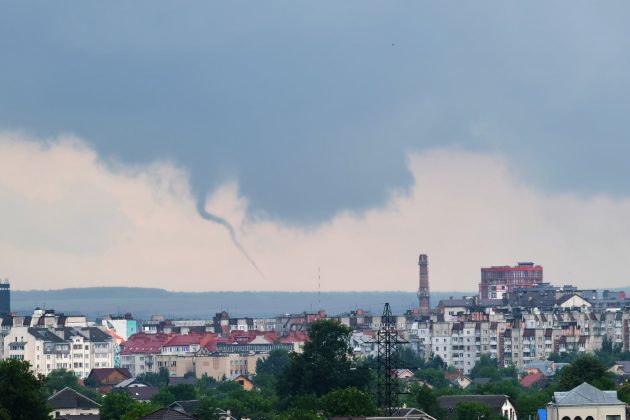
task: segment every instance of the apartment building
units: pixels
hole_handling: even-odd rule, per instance
[[[12,328],[4,340],[4,357],[28,361],[35,372],[46,375],[56,369],[66,369],[75,373],[78,377],[85,378],[93,367],[113,367],[114,361],[114,350],[111,337],[96,327],[73,328],[69,327],[55,328],[29,327],[22,326]]]

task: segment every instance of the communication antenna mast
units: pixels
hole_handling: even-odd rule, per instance
[[[385,416],[390,417],[395,416],[399,410],[399,404],[398,397],[399,393],[396,372],[398,365],[398,345],[406,341],[400,339],[396,327],[396,323],[391,311],[389,303],[385,303],[384,309],[381,319],[381,326],[377,334],[378,361],[378,369],[377,402],[379,407],[381,407]]]

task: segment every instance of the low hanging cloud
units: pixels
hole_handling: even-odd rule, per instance
[[[510,264],[527,259],[545,266],[545,279],[556,284],[572,283],[584,287],[616,287],[630,285],[622,262],[630,252],[630,199],[566,194],[550,195],[524,183],[511,172],[512,163],[503,156],[450,150],[436,150],[408,155],[408,166],[414,180],[412,188],[401,191],[391,191],[386,205],[361,212],[341,211],[321,225],[302,228],[272,220],[247,217],[248,199],[239,194],[237,180],[223,185],[209,196],[204,209],[225,219],[235,230],[239,241],[265,274],[264,280],[233,243],[229,232],[221,225],[204,220],[198,215],[187,172],[169,161],[143,166],[126,166],[104,160],[77,138],[62,138],[42,143],[15,133],[0,134],[0,278],[9,277],[14,289],[45,289],[107,285],[160,287],[172,290],[317,290],[317,268],[321,267],[321,290],[417,290],[417,253],[429,254],[431,290],[476,290],[480,266]]]

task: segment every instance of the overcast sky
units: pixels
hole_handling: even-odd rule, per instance
[[[418,253],[428,253],[433,290],[476,290],[480,267],[531,260],[544,265],[546,279],[557,284],[610,287],[630,285],[625,263],[630,255],[630,24],[630,2],[467,2],[424,1],[372,2],[362,0],[338,2],[158,2],[0,3],[0,278],[8,277],[16,289],[109,285],[157,286],[173,290],[316,290],[318,266],[322,271],[322,290],[416,290]],[[234,227],[237,242],[259,268],[258,272],[232,240],[226,227],[199,217],[196,203]]]

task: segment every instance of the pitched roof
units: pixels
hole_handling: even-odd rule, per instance
[[[527,388],[536,383],[542,379],[546,377],[543,373],[538,372],[538,373],[531,374],[527,375],[520,380],[520,385]]]
[[[130,385],[136,385],[133,387],[145,387],[149,385],[145,383],[144,382],[137,378],[130,378],[121,382],[114,386],[114,388],[124,388],[132,386]]]
[[[139,418],[139,420],[182,420],[195,419],[195,417],[189,415],[173,409],[169,408],[161,408],[149,414]]]
[[[98,381],[102,381],[106,379],[111,373],[117,372],[129,379],[132,375],[127,368],[93,368],[88,376],[90,377],[94,375]]]
[[[500,412],[503,405],[509,398],[507,395],[447,395],[438,397],[438,403],[442,409],[451,410],[455,410],[458,403],[467,402],[478,402],[486,405],[496,412]]]
[[[557,300],[557,305],[561,305],[565,303],[571,299],[575,297],[584,301],[588,303],[590,303],[590,302],[582,297],[576,294],[566,294]]]
[[[168,384],[170,385],[189,384],[193,385],[196,383],[196,379],[191,377],[169,377]]]
[[[143,386],[141,387],[131,387],[125,388],[125,390],[129,396],[133,399],[137,401],[146,401],[150,400],[153,396],[159,392],[159,387],[153,386]]]
[[[554,398],[555,404],[561,406],[592,405],[611,405],[626,404],[617,399],[617,391],[602,391],[585,382],[571,390],[566,392],[554,392]]]
[[[68,387],[67,387],[49,397],[47,401],[55,409],[77,408],[86,409],[92,408],[97,409],[101,406],[99,404],[87,397]]]
[[[181,401],[176,401],[171,404],[167,407],[175,410],[192,415],[196,413],[199,402],[199,400],[179,400]]]

